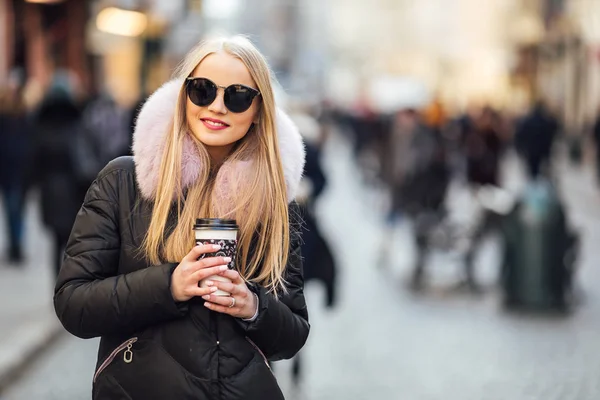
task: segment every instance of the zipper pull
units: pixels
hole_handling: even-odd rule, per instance
[[[133,356],[132,347],[132,343],[130,342],[127,346],[127,348],[124,353],[124,362],[129,364],[130,363],[132,362]]]

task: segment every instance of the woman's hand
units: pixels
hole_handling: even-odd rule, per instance
[[[255,315],[258,306],[257,302],[257,298],[250,290],[237,271],[233,270],[220,271],[218,274],[229,279],[232,283],[214,280],[204,282],[208,287],[218,289],[230,293],[230,296],[217,296],[210,294],[203,295],[202,298],[206,301],[204,305],[210,310],[230,315],[234,317],[245,319],[250,319]]]
[[[218,274],[228,270],[227,264],[232,260],[228,257],[209,257],[199,260],[198,259],[202,254],[213,253],[220,249],[220,245],[198,245],[193,248],[183,259],[173,272],[171,283],[171,292],[175,301],[182,302],[187,301],[196,296],[200,297],[214,292],[218,288],[211,286],[202,288],[198,286],[198,282],[210,276]]]

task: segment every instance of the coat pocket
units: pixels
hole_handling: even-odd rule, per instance
[[[106,386],[112,382],[133,399],[146,399],[150,400],[157,399],[196,399],[211,398],[211,380],[197,377],[184,368],[181,364],[158,343],[152,340],[132,338],[118,346],[98,369],[95,378],[94,385],[100,387]]]
[[[124,361],[129,364],[132,360],[132,346],[138,339],[136,336],[127,340],[120,345],[116,348],[111,353],[100,366],[95,373],[93,379],[93,383],[95,383],[98,377],[115,359],[121,352],[125,352],[123,354]]]

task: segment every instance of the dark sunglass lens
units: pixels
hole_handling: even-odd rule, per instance
[[[200,106],[207,106],[211,104],[216,97],[217,91],[217,87],[210,81],[206,79],[196,79],[188,81],[187,90],[189,98],[195,105]]]
[[[246,111],[251,105],[256,92],[251,89],[241,85],[233,85],[228,87],[225,91],[224,96],[224,101],[227,108],[231,111],[236,113],[240,113]]]

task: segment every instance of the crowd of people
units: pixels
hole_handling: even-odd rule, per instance
[[[113,158],[130,153],[132,130],[132,120],[135,110],[127,110],[119,106],[109,94],[100,92],[82,96],[80,88],[70,72],[58,69],[54,74],[48,87],[39,100],[32,104],[27,101],[25,80],[23,74],[16,70],[11,76],[10,83],[0,92],[0,187],[6,212],[8,245],[6,257],[10,265],[17,266],[22,264],[27,254],[24,244],[24,221],[27,199],[31,192],[38,191],[43,222],[53,238],[55,275],[59,272],[63,250],[87,189],[100,170]]]
[[[510,263],[532,249],[515,249],[519,256],[511,258],[513,239],[517,235],[511,225],[522,223],[519,217],[510,219],[519,207],[515,206],[499,214],[482,201],[488,193],[500,192],[502,188],[501,163],[507,151],[514,151],[520,156],[527,172],[528,186],[546,188],[544,200],[560,205],[556,214],[565,215],[564,210],[552,185],[553,180],[552,161],[553,145],[561,132],[560,121],[542,101],[538,101],[528,112],[517,117],[508,115],[490,106],[472,107],[462,114],[450,115],[439,101],[434,99],[429,105],[399,108],[395,113],[378,113],[359,102],[354,109],[333,112],[338,124],[354,143],[354,154],[367,187],[384,187],[389,196],[387,224],[388,230],[384,237],[381,264],[389,263],[389,255],[395,246],[389,239],[400,220],[410,222],[417,251],[410,285],[413,290],[421,290],[426,286],[425,271],[426,261],[432,247],[440,245],[440,231],[444,237],[445,246],[451,245],[453,235],[457,229],[448,219],[447,199],[450,182],[457,181],[463,184],[482,211],[472,227],[462,227],[462,234],[468,238],[463,254],[464,276],[459,279],[459,286],[465,286],[478,294],[483,290],[476,276],[474,257],[483,239],[491,231],[505,236],[501,276],[506,279]],[[549,240],[564,253],[555,255],[562,259],[565,253],[570,252],[576,240],[569,230],[564,218],[556,218],[556,231]],[[515,204],[529,204],[527,196],[534,197],[535,190],[525,190]],[[563,277],[560,282],[568,282],[571,278]],[[561,238],[561,246],[557,246],[557,238]],[[542,252],[552,253],[545,247]]]

